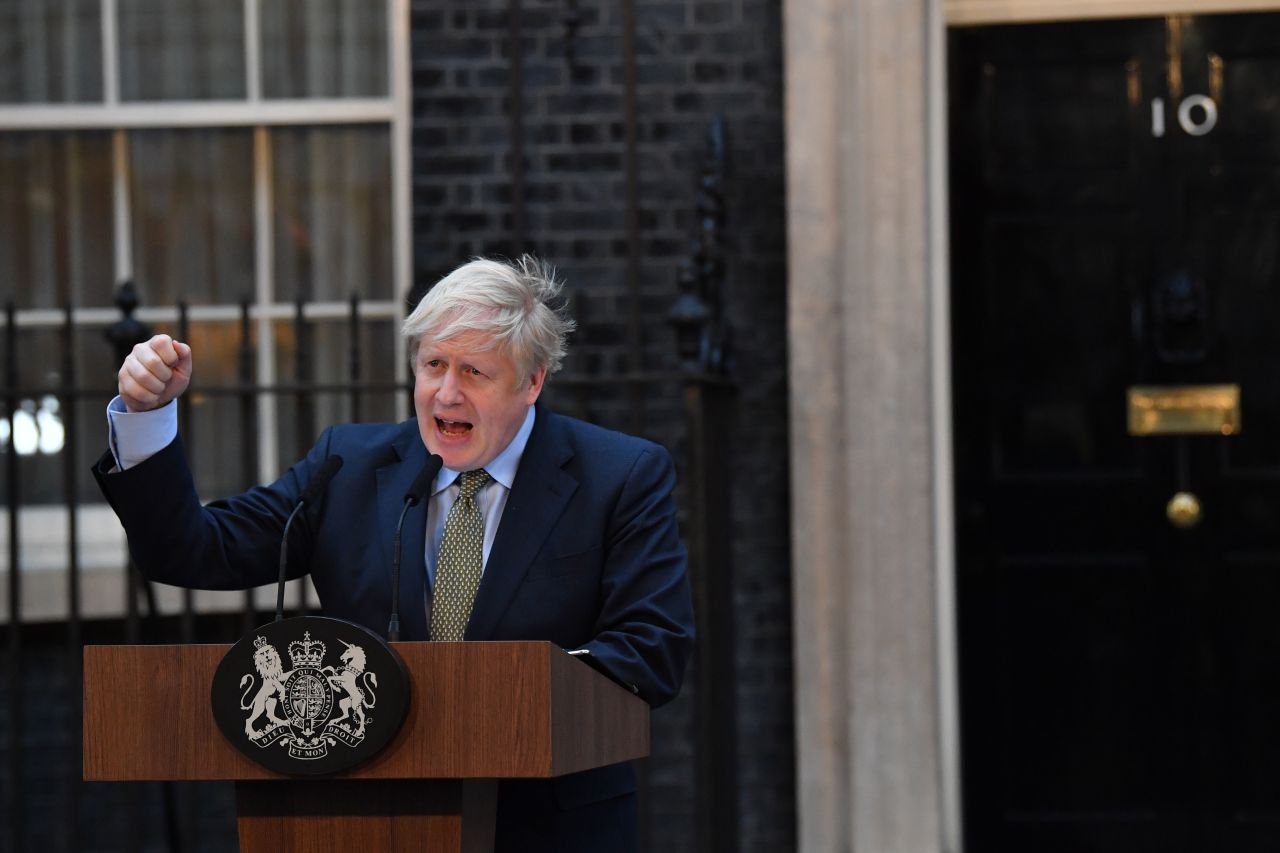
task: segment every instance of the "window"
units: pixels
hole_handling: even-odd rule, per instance
[[[65,468],[73,465],[81,503],[99,499],[85,468],[105,439],[103,408],[113,389],[117,358],[103,331],[120,317],[113,300],[119,283],[133,280],[143,303],[136,317],[157,331],[178,333],[179,303],[185,304],[197,366],[188,422],[197,481],[206,497],[243,489],[248,468],[266,482],[304,452],[322,425],[341,419],[390,420],[407,415],[406,397],[393,389],[408,378],[396,335],[410,281],[408,0],[0,0],[0,182],[0,297],[16,309],[18,398],[12,418],[0,427],[0,448],[12,441],[21,455],[20,506],[45,505],[41,511],[23,510],[24,569],[60,563],[29,550],[60,545],[30,526],[48,527],[51,508],[66,501]],[[349,379],[353,338],[360,345],[359,378],[380,388],[357,398],[338,390],[309,399],[273,394],[226,398],[246,365],[260,387],[301,379],[332,384]],[[86,524],[114,541],[82,550],[87,567],[120,568],[123,550],[110,525]],[[68,401],[60,392],[67,382],[103,392]],[[69,460],[63,446],[70,429],[80,438],[80,460]],[[248,303],[250,350],[242,349],[241,310]],[[354,324],[350,317],[353,295],[360,306]],[[302,302],[304,323],[294,321]]]

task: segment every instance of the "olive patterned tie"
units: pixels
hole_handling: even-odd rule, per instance
[[[431,639],[439,641],[459,641],[463,639],[482,574],[484,533],[484,520],[475,498],[478,492],[491,478],[484,469],[462,472],[459,478],[461,490],[447,517],[439,553],[432,600]]]

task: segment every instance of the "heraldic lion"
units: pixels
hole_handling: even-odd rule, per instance
[[[357,726],[354,733],[357,737],[364,735],[366,723],[365,707],[373,708],[376,700],[372,689],[378,687],[376,673],[364,673],[367,664],[365,651],[360,647],[339,640],[346,648],[340,658],[343,665],[342,669],[329,675],[328,679],[334,691],[340,693],[345,692],[346,696],[339,700],[340,716],[333,719],[328,725],[332,726],[352,718]],[[350,722],[344,727],[350,730]]]
[[[240,681],[240,686],[244,691],[240,706],[241,710],[253,710],[245,724],[246,735],[252,740],[256,740],[267,731],[278,726],[288,725],[288,721],[279,717],[276,713],[278,702],[287,702],[284,687],[287,675],[283,670],[282,661],[276,649],[263,641],[254,653],[254,665],[262,681],[251,703],[246,704],[244,700],[252,689],[253,675],[245,674]],[[255,731],[254,724],[265,714],[267,723],[263,731]]]

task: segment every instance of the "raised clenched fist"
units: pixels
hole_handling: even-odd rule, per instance
[[[192,372],[192,354],[189,345],[174,340],[168,335],[161,334],[135,346],[120,368],[118,375],[118,390],[128,412],[141,412],[160,408],[183,393],[189,384]]]

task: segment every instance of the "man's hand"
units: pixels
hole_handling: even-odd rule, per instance
[[[142,412],[161,408],[183,393],[189,385],[192,371],[192,354],[189,345],[174,340],[167,335],[159,334],[144,343],[136,344],[118,372],[118,390],[127,410],[131,412]]]

